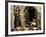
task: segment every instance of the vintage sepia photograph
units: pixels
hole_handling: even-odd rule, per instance
[[[43,4],[38,4],[26,3],[18,3],[14,2],[13,4],[13,2],[9,2],[8,5],[8,35],[19,34],[23,34],[32,33],[30,34],[35,33],[43,33],[43,29],[44,31],[43,26]]]
[[[17,5],[13,5],[13,6],[11,6],[11,31],[24,31],[27,30],[28,32],[29,30],[41,30],[41,6],[17,6]],[[39,12],[36,10],[39,9]],[[12,29],[13,26],[14,26],[14,29]],[[38,8],[36,9],[36,8]],[[13,8],[13,9],[12,8]],[[13,25],[13,26],[12,26]]]

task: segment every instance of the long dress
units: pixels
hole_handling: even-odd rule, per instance
[[[16,14],[15,17],[14,24],[15,28],[21,26],[21,20],[19,15],[17,16]]]

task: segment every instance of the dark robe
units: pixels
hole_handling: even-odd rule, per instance
[[[14,24],[15,28],[21,26],[21,20],[19,15],[17,16],[16,14],[15,17]]]

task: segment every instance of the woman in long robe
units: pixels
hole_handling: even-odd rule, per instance
[[[20,10],[18,6],[15,10],[14,15],[15,15],[14,26],[15,28],[21,26],[20,14]]]

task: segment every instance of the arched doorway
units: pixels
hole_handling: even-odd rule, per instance
[[[37,27],[38,26],[37,21],[37,10],[32,6],[27,6],[27,8],[26,6],[24,10],[25,16],[26,27],[30,28],[31,30],[31,27]]]

